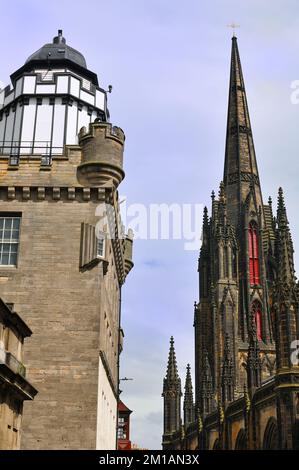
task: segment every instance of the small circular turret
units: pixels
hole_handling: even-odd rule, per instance
[[[80,130],[79,135],[79,144],[82,150],[82,162],[78,167],[77,172],[77,176],[79,183],[85,186],[110,187],[116,189],[125,176],[123,169],[123,154],[125,137],[124,132],[120,128],[113,126],[109,123],[96,120],[94,123],[90,124],[88,132],[85,127]]]

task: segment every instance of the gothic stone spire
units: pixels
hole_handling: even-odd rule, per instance
[[[190,364],[188,364],[187,367],[185,386],[184,401],[184,423],[185,427],[186,427],[193,422],[194,422],[195,417],[194,410],[193,391],[191,375],[190,368]]]
[[[237,38],[233,36],[232,43],[229,96],[226,141],[224,176],[224,183],[226,190],[228,209],[230,217],[230,223],[236,224],[241,207],[246,198],[250,188],[250,183],[254,184],[257,206],[262,206],[262,198],[259,180],[258,171],[248,107],[242,70],[238,48]]]
[[[286,284],[290,287],[294,285],[295,278],[294,269],[293,251],[293,246],[287,215],[282,188],[279,188],[278,200],[277,213],[277,242],[276,246],[277,250],[277,260],[279,265],[278,274],[278,282]]]
[[[297,324],[299,320],[298,315],[298,295],[295,276],[293,255],[294,251],[289,226],[282,188],[279,188],[277,215],[276,246],[277,277],[274,283],[273,296],[273,304],[275,320],[275,330],[277,354],[277,362],[278,368],[285,367],[291,367],[292,342],[298,338]]]
[[[181,428],[181,382],[178,373],[174,344],[174,338],[172,336],[170,342],[170,346],[166,376],[163,382],[163,391],[162,396],[164,399],[164,424],[163,445],[167,445],[168,440],[170,435],[180,430]]]
[[[168,363],[167,368],[166,377],[164,380],[164,387],[169,388],[173,388],[180,389],[180,379],[178,373],[176,357],[174,345],[174,339],[172,335],[170,341],[170,346],[168,359]]]

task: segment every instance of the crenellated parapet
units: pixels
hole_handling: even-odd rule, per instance
[[[93,122],[95,123],[91,123],[88,130],[84,126],[79,133],[79,144],[82,150],[82,158],[81,163],[78,167],[77,172],[77,177],[80,184],[85,185],[110,187],[116,189],[125,176],[123,169],[123,153],[124,149],[125,135],[121,128],[113,126],[109,123],[98,121]]]

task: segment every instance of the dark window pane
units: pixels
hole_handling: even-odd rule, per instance
[[[17,261],[17,253],[11,253],[10,258],[10,265],[16,265]]]
[[[17,241],[18,241],[19,237],[19,231],[17,230],[12,230],[12,240]]]
[[[9,253],[10,248],[10,244],[6,243],[5,243],[1,246],[3,246],[3,253]]]
[[[20,223],[20,218],[14,218],[13,223],[13,228],[15,229],[19,229]]]
[[[3,254],[2,259],[2,264],[4,265],[8,265],[9,255],[10,254]]]
[[[4,233],[4,240],[10,240],[11,235],[11,231],[9,230],[5,230]]]
[[[12,218],[5,218],[5,229],[10,229],[12,226]]]

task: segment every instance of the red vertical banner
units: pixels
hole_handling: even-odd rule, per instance
[[[251,223],[249,226],[248,236],[249,254],[249,263],[250,283],[251,285],[260,284],[260,274],[259,259],[258,238],[257,227],[255,223]]]

